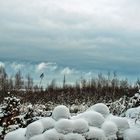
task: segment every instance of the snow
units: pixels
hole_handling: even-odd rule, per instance
[[[56,123],[55,128],[57,131],[57,132],[65,134],[70,133],[74,132],[73,131],[73,122],[71,120],[65,119],[61,119],[57,122]]]
[[[126,117],[132,118],[136,118],[140,116],[140,105],[139,107],[128,109],[125,114]]]
[[[113,116],[109,116],[107,119],[115,123],[118,129],[118,133],[117,134],[119,138],[122,138],[123,136],[124,131],[130,128],[129,124],[126,118],[119,117],[115,116],[111,115]]]
[[[64,135],[57,132],[56,129],[51,129],[47,131],[44,133],[44,140],[59,140],[63,138],[64,136]]]
[[[135,98],[136,96],[139,100],[140,98],[140,93],[135,93]]]
[[[30,138],[29,140],[45,140],[44,137],[44,135],[42,134],[38,135],[36,135]]]
[[[21,128],[19,129],[9,133],[5,136],[4,140],[25,140],[25,139],[24,135],[25,137],[26,128]]]
[[[86,139],[92,139],[103,140],[107,140],[105,134],[103,130],[96,127],[90,127],[88,132],[84,134]]]
[[[130,127],[131,124],[135,122],[134,119],[128,118],[118,117],[111,114],[109,112],[107,108],[104,104],[100,103],[89,108],[89,109],[82,113],[78,114],[75,116],[71,117],[69,110],[66,106],[62,105],[55,107],[52,113],[52,116],[48,117],[45,117],[30,124],[25,128],[23,129],[19,129],[9,133],[5,136],[4,140],[88,140],[92,139],[103,140],[114,140],[118,138],[122,138],[125,140],[140,140],[140,133],[139,135],[140,129],[139,121],[138,119],[137,125],[139,125],[139,127]],[[129,111],[129,109],[127,112],[134,112],[134,110]]]
[[[74,131],[73,129],[74,133],[80,133],[81,134],[87,132],[89,130],[89,126],[87,121],[83,119],[77,119],[73,120],[73,125],[74,129],[73,127]]]
[[[66,106],[62,105],[58,105],[60,106],[55,107],[52,113],[52,118],[56,120],[56,121],[62,118],[68,119],[69,117],[70,119],[70,114],[69,110]]]
[[[87,111],[79,115],[79,117],[84,119],[88,122],[89,126],[99,127],[100,128],[102,124],[105,120],[103,116],[99,113],[94,111]]]
[[[37,121],[35,122],[34,122],[30,124],[27,126],[26,135],[25,135],[27,139],[29,139],[34,136],[39,134],[43,134],[42,133],[44,130],[42,123],[38,121]]]
[[[76,105],[74,104],[70,106],[69,107],[71,113],[75,113],[84,112],[88,107],[88,105],[87,105],[83,103],[84,104]]]
[[[87,111],[92,111],[92,110],[102,114],[104,117],[108,116],[109,114],[110,113],[108,108],[105,104],[101,103],[98,103],[90,107]]]
[[[125,129],[123,136],[124,140],[140,140],[140,129],[127,129],[126,131]]]
[[[82,135],[75,133],[70,133],[64,136],[64,140],[85,140],[85,139]]]
[[[106,136],[108,140],[112,140],[117,139],[117,138],[116,134],[118,130],[117,125],[113,122],[109,121],[105,121],[102,125],[102,127],[101,127],[103,131],[104,131]]]
[[[45,117],[47,118],[40,119],[39,121],[39,123],[40,121],[43,126],[44,131],[54,128],[55,124],[55,120],[49,117]]]

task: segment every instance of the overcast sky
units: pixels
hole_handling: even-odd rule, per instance
[[[30,64],[30,67],[26,67],[26,72],[39,71],[53,71],[57,75],[66,73],[74,77],[76,75],[97,73],[111,71],[117,71],[122,76],[127,76],[130,80],[135,79],[140,76],[140,7],[140,0],[0,0],[0,63],[5,65],[10,63],[11,68],[15,70],[22,68],[24,71],[24,66]]]

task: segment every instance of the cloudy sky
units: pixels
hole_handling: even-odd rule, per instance
[[[19,69],[20,69],[25,73],[31,73],[37,77],[39,73],[44,72],[51,79],[55,78],[60,80],[63,74],[68,74],[70,82],[81,76],[87,76],[89,77],[93,74],[102,72],[115,71],[121,76],[126,77],[131,80],[136,79],[140,76],[140,7],[140,0],[0,0],[0,64],[6,67],[9,72],[13,73]]]

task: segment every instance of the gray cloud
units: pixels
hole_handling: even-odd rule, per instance
[[[92,71],[111,71],[115,70],[123,75],[134,76],[139,76],[140,62],[139,54],[140,50],[140,43],[139,39],[140,35],[140,17],[139,0],[131,1],[133,0],[119,0],[115,1],[111,0],[87,0],[89,1],[81,0],[60,0],[62,1],[54,0],[35,0],[6,0],[0,2],[0,56],[1,60],[7,59],[14,60],[24,60],[44,62],[48,61],[55,62],[63,67],[69,67],[73,69],[82,70],[87,72]]]

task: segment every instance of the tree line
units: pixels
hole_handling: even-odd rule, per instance
[[[98,102],[108,102],[109,100],[114,101],[118,99],[124,95],[131,96],[136,93],[139,89],[140,85],[140,81],[139,79],[135,82],[133,84],[129,83],[127,79],[123,79],[119,78],[115,72],[113,73],[108,73],[107,75],[103,75],[102,73],[98,74],[96,77],[92,77],[88,80],[81,77],[81,81],[77,81],[72,85],[67,83],[65,74],[63,78],[62,86],[58,85],[55,80],[55,79],[52,80],[50,84],[46,86],[46,89],[42,89],[44,88],[35,84],[33,78],[28,74],[27,76],[23,77],[21,72],[20,70],[16,72],[14,76],[9,76],[6,71],[4,67],[0,67],[0,101],[2,101],[9,91],[12,94],[21,98],[22,102],[26,102],[37,103],[37,102],[44,103],[51,101],[51,102],[67,104],[71,104],[75,103],[75,104],[91,102],[95,103]]]

